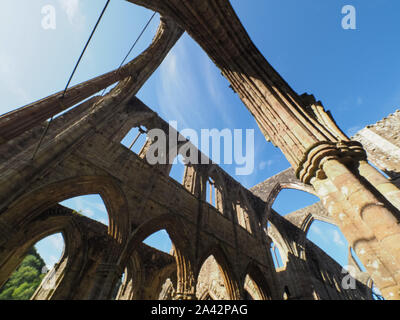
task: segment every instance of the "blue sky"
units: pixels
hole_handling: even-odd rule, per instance
[[[345,1],[295,0],[231,0],[232,4],[256,45],[268,60],[299,94],[306,92],[314,94],[333,114],[340,127],[350,136],[366,125],[374,123],[400,107],[400,61],[398,57],[400,46],[398,39],[400,2],[395,0],[349,0]],[[0,114],[4,113],[63,89],[105,2],[89,0],[15,0],[2,2],[0,13],[0,94],[2,98]],[[255,171],[249,176],[235,176],[235,165],[221,165],[224,169],[246,187],[250,187],[287,168],[289,164],[278,149],[267,143],[257,128],[254,120],[217,69],[194,41],[186,33],[169,54],[161,66],[139,92],[137,96],[167,121],[177,120],[179,130],[188,127],[198,130],[205,128],[231,128],[242,129],[255,128]],[[122,0],[112,0],[71,84],[75,84],[116,68],[120,63],[152,13],[145,9]],[[335,242],[335,228],[315,223],[310,230],[310,235],[321,247],[327,240],[331,245],[330,254],[343,264],[343,238]],[[296,192],[286,194],[273,207],[284,214],[314,202],[315,198]],[[83,201],[69,200],[68,205],[85,212],[92,212],[92,218],[104,220],[104,210],[95,205],[99,199],[90,197]],[[357,11],[357,30],[344,30],[341,26],[342,6],[352,4]],[[56,10],[56,30],[44,30],[41,26],[42,6],[52,4]],[[158,16],[153,21],[129,58],[134,57],[149,45],[158,25]],[[176,165],[172,175],[179,180],[183,169]],[[154,245],[162,246],[165,237],[154,240]],[[134,132],[125,141],[132,141]]]

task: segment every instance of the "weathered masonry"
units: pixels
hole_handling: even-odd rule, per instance
[[[52,272],[56,277],[55,285],[49,286],[47,276],[32,298],[37,299],[356,299],[372,299],[372,282],[386,299],[400,299],[400,192],[398,188],[400,155],[398,112],[378,124],[362,130],[352,139],[348,138],[335,123],[332,116],[312,95],[296,93],[268,63],[252,42],[227,0],[129,0],[161,14],[160,26],[149,48],[122,68],[72,87],[64,95],[60,92],[0,117],[0,285],[4,284],[33,244],[51,234],[62,232],[66,245],[63,256]],[[255,119],[266,138],[282,150],[292,167],[248,191],[214,163],[203,165],[187,163],[182,185],[170,178],[171,165],[149,165],[144,157],[154,141],[149,138],[137,155],[120,143],[132,128],[139,127],[143,133],[156,128],[169,132],[169,125],[135,96],[145,82],[157,68],[185,30],[200,45],[219,68]],[[307,231],[313,220],[322,220],[338,226],[368,272],[358,271],[355,277],[357,287],[353,290],[344,289],[342,267],[306,238]],[[98,193],[104,201],[109,217],[109,228],[59,205],[64,199]],[[272,209],[272,204],[281,190],[286,188],[298,189],[319,196],[322,202],[283,217]],[[173,243],[173,250],[169,255],[144,245],[143,240],[162,228],[167,231]],[[282,254],[284,267],[275,268],[270,248],[273,242]],[[38,149],[38,143],[46,126],[46,119],[70,109],[54,119]],[[188,157],[179,146],[168,150],[174,156]],[[96,94],[117,81],[117,86],[104,96]],[[209,189],[213,191],[214,204],[208,203],[206,194]],[[389,179],[368,163],[368,159],[387,174]],[[355,259],[349,250],[349,263],[356,265]]]

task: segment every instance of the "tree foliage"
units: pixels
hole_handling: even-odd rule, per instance
[[[0,300],[29,300],[37,288],[40,284],[42,280],[45,275],[42,270],[45,265],[45,263],[38,253],[34,247],[29,250],[27,255],[18,268],[0,290]]]

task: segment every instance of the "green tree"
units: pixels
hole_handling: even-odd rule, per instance
[[[40,284],[44,276],[42,270],[45,265],[45,263],[38,253],[34,247],[29,250],[27,255],[22,262],[15,272],[13,273],[9,279],[0,290],[0,300],[29,300],[37,288]]]

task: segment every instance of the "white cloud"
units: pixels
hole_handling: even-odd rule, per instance
[[[212,63],[205,53],[194,51],[190,45],[188,36],[184,36],[174,47],[160,66],[160,75],[157,86],[157,96],[160,109],[165,120],[174,120],[178,121],[178,130],[190,127],[190,123],[196,123],[197,127],[208,128],[211,119],[218,118],[222,120],[226,127],[234,127],[232,120],[232,112],[226,108],[227,104],[223,95],[218,88],[219,85],[216,77],[220,75],[212,67]],[[211,101],[213,112],[204,112],[204,110],[211,110],[203,104]],[[198,64],[192,62],[199,61]]]
[[[18,84],[20,80],[17,77],[18,64],[16,62],[13,57],[0,52],[0,85],[7,91],[8,95],[14,96],[13,101],[17,101],[18,105],[10,106],[4,106],[0,107],[0,114],[8,112],[21,105],[28,103],[31,99],[27,92]]]
[[[234,128],[234,123],[232,118],[232,114],[231,110],[227,109],[232,107],[225,101],[225,95],[219,87],[217,77],[221,77],[220,72],[214,64],[207,55],[204,55],[204,65],[205,63],[204,72],[204,76],[206,80],[206,83],[209,96],[212,98],[214,105],[215,111],[219,113],[221,117],[221,119],[227,127]]]
[[[78,26],[82,26],[85,20],[84,16],[80,10],[80,0],[59,0],[60,5],[62,9],[66,14],[69,22],[71,25]]]
[[[49,264],[48,262],[47,267],[50,271],[52,269],[54,265],[58,262],[58,258],[52,255],[52,256],[49,257]]]
[[[160,82],[157,88],[157,94],[160,108],[164,114],[164,115],[168,117],[167,121],[172,120],[176,120],[179,126],[178,130],[184,127],[188,127],[185,115],[189,114],[183,110],[182,103],[182,97],[186,94],[188,94],[187,82],[183,78],[177,67],[178,53],[173,49],[167,56],[160,68]]]
[[[80,197],[74,199],[75,205],[75,210],[82,213],[82,214],[87,216],[89,217],[93,217],[95,214],[93,210],[88,207],[93,205],[90,201],[86,201],[84,200]]]
[[[259,170],[263,170],[268,167],[268,168],[275,162],[272,160],[268,160],[266,161],[261,161],[259,165]]]
[[[323,236],[324,233],[322,231],[319,227],[314,224],[314,225],[311,226],[311,231],[317,234],[318,235]]]
[[[85,208],[81,210],[83,214],[89,217],[93,217],[95,215],[94,211],[88,208]]]
[[[92,219],[100,222],[104,224],[108,225],[108,213],[106,208],[100,196],[98,195],[89,195],[77,197],[63,201],[61,204],[74,210]]]
[[[345,246],[345,244],[341,237],[341,236],[337,230],[334,230],[333,233],[333,239],[334,243],[340,246]]]
[[[100,211],[107,214],[107,211],[105,206],[104,203],[100,202],[102,203],[93,203],[93,206]]]
[[[57,234],[53,235],[48,238],[51,244],[54,248],[58,250],[62,250],[64,247],[64,240],[61,234]]]

